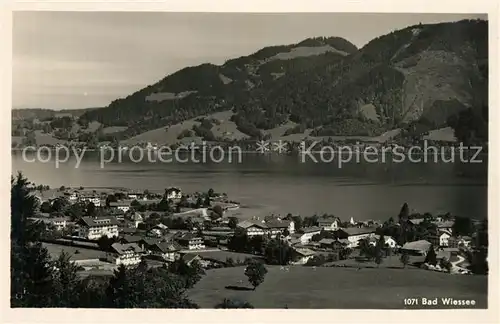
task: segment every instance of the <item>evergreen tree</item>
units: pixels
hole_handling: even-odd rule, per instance
[[[437,263],[437,256],[435,252],[434,248],[431,244],[431,246],[428,252],[427,253],[426,257],[424,262],[435,266]]]
[[[58,296],[57,301],[57,307],[74,307],[78,306],[79,301],[78,288],[79,280],[77,276],[77,267],[74,263],[70,262],[70,256],[66,253],[64,251],[54,263],[53,281],[53,295]]]
[[[43,227],[39,222],[35,223],[27,219],[34,216],[38,203],[37,199],[32,195],[33,189],[30,182],[19,172],[15,179],[11,177],[11,307],[52,307],[52,268],[49,255],[46,249],[42,247],[41,243],[37,242],[42,234]]]
[[[385,238],[383,234],[382,234],[376,244],[375,249],[375,261],[378,267],[383,261],[383,257],[385,253]]]
[[[135,306],[134,301],[132,298],[133,292],[133,288],[130,281],[129,274],[127,270],[122,263],[114,272],[114,276],[110,280],[109,284],[106,291],[107,307],[116,308],[131,308]]]

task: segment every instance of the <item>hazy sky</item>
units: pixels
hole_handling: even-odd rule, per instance
[[[15,12],[13,26],[13,108],[43,108],[62,109],[106,106],[114,99],[126,96],[184,67],[206,63],[222,64],[228,59],[250,54],[265,46],[296,43],[308,37],[321,36],[342,36],[359,47],[376,37],[413,24],[460,20],[467,18],[486,18],[479,15],[445,14],[343,14],[337,13],[309,14],[183,13],[43,12]]]

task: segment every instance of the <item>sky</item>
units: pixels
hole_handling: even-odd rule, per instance
[[[13,108],[30,108],[69,109],[106,106],[115,99],[124,97],[144,87],[155,83],[167,75],[185,67],[205,63],[222,64],[229,59],[250,54],[266,46],[297,43],[309,37],[328,36],[343,37],[360,48],[374,38],[411,25],[480,18],[486,19],[486,15],[446,14],[393,14],[301,13],[283,14],[215,13],[105,12],[15,12],[13,20]]]

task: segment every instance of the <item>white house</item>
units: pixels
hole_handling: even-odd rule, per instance
[[[100,207],[101,205],[101,201],[100,197],[96,196],[83,196],[82,198],[81,196],[79,200],[83,202],[91,202],[95,205],[93,206]]]
[[[302,229],[302,233],[303,232],[299,239],[300,239],[301,244],[306,244],[310,242],[313,236],[318,234],[321,232],[321,228],[314,226],[310,227],[307,227]]]
[[[318,226],[327,231],[335,231],[339,229],[340,227],[340,219],[337,217],[322,217],[318,219]]]
[[[348,248],[353,248],[359,246],[359,240],[369,238],[375,235],[375,228],[345,228],[337,231],[339,236],[337,237],[347,239],[349,242]]]
[[[451,237],[451,233],[446,231],[444,231],[440,233],[438,237],[439,237],[439,246],[446,246],[446,248],[449,244],[449,240]]]
[[[122,244],[120,243],[114,243],[110,246],[114,252],[112,256],[111,255],[112,260],[117,266],[122,264],[126,266],[135,265],[140,263],[143,253],[144,255],[144,250],[135,243]]]
[[[73,191],[70,195],[69,193],[68,200],[70,201],[74,201],[78,200],[78,193],[77,191]]]
[[[165,190],[166,195],[166,198],[169,199],[181,199],[182,197],[182,193],[181,189],[174,187],[170,187]]]
[[[78,223],[79,227],[79,236],[91,240],[96,240],[103,236],[112,237],[116,237],[119,235],[118,230],[118,221],[113,217],[82,217]]]
[[[50,223],[58,230],[60,231],[67,227],[68,219],[65,217],[57,217],[49,219]]]
[[[282,234],[287,230],[289,234],[293,234],[295,231],[295,225],[294,221],[290,220],[272,220],[265,223],[271,236],[274,236],[279,233]]]
[[[311,258],[315,256],[316,252],[312,250],[305,248],[294,248],[294,252],[293,261],[294,264],[302,265],[307,263]]]
[[[437,226],[438,230],[442,231],[446,231],[450,233],[452,233],[452,229],[454,224],[454,221],[445,221],[441,222],[432,222]]]
[[[384,236],[384,244],[385,246],[390,248],[394,248],[397,246],[397,242],[390,236]],[[369,244],[373,246],[376,246],[377,243],[380,239],[380,235],[376,234],[372,236],[371,235]]]
[[[260,236],[264,235],[268,233],[268,226],[262,223],[256,223],[249,221],[243,221],[239,223],[238,222],[237,227],[243,229],[247,236],[256,236],[260,235]]]
[[[125,213],[129,211],[130,209],[130,202],[122,201],[118,201],[120,202],[110,202],[110,207],[115,208],[124,212]]]
[[[204,249],[205,247],[204,242],[202,238],[194,235],[191,233],[186,233],[176,239],[179,244],[183,247],[189,249],[187,250]]]
[[[161,242],[153,245],[149,248],[151,252],[152,255],[155,255],[160,257],[166,261],[173,262],[179,258],[180,258],[180,254],[179,253],[182,248],[180,245],[175,242]]]
[[[41,218],[29,218],[30,220],[37,221],[54,226],[56,230],[60,231],[64,229],[68,225],[69,221],[67,217],[63,217],[47,218],[43,217]]]

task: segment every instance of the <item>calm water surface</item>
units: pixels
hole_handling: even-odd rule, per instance
[[[481,164],[447,163],[349,163],[339,169],[336,164],[302,163],[297,156],[245,154],[241,163],[231,162],[198,164],[194,163],[152,163],[148,162],[134,163],[125,159],[123,163],[109,163],[100,169],[100,159],[97,152],[87,152],[79,168],[75,168],[76,162],[75,157],[56,168],[53,159],[46,163],[24,161],[20,152],[12,152],[12,172],[21,171],[33,182],[52,186],[121,187],[140,189],[161,190],[169,186],[179,186],[186,192],[203,191],[213,188],[218,192],[226,192],[232,199],[240,201],[244,206],[261,215],[273,212],[282,214],[291,213],[305,216],[317,213],[332,213],[344,219],[386,219],[391,216],[396,217],[402,204],[407,202],[413,211],[437,213],[445,212],[477,218],[487,217],[487,161]]]

